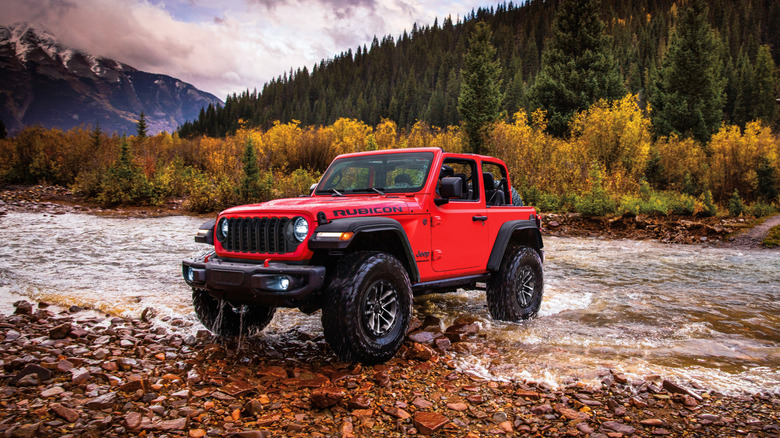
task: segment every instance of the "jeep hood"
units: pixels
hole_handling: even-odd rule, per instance
[[[347,196],[343,197],[305,197],[280,199],[258,204],[244,205],[231,208],[224,211],[219,215],[260,216],[279,214],[309,213],[311,218],[315,218],[319,212],[323,212],[327,219],[360,216],[407,214],[421,211],[421,209],[416,198],[407,196],[399,197],[394,196],[390,197],[378,196],[367,197],[363,196],[355,197]]]

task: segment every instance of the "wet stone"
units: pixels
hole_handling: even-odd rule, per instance
[[[322,387],[313,391],[311,395],[311,400],[314,405],[319,408],[327,408],[341,403],[346,397],[346,392],[343,388],[335,387]]]
[[[79,412],[73,409],[68,408],[64,406],[59,403],[52,403],[49,407],[52,411],[60,417],[71,423],[75,422],[79,417]]]
[[[439,413],[433,412],[419,411],[414,414],[414,424],[420,433],[427,435],[433,434],[443,427],[449,420],[447,417]]]
[[[85,405],[88,409],[99,410],[110,408],[112,408],[117,399],[117,394],[113,392],[110,392],[87,401]]]
[[[17,385],[21,380],[27,376],[32,374],[36,375],[37,382],[42,382],[47,380],[51,378],[52,372],[38,365],[32,364],[27,364],[23,369],[12,378],[9,382],[10,385]]]
[[[49,330],[49,335],[50,339],[62,339],[66,337],[70,333],[71,327],[71,323],[64,323],[53,328]]]

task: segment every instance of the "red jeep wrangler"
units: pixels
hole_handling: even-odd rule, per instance
[[[454,291],[460,288],[476,288],[484,282],[490,315],[498,320],[517,321],[535,317],[540,307],[543,291],[543,245],[540,229],[540,219],[533,207],[523,207],[511,185],[505,163],[498,159],[479,155],[446,153],[436,147],[346,154],[336,157],[310,195],[230,208],[201,226],[195,241],[214,245],[214,251],[197,259],[183,262],[183,277],[193,289],[193,306],[201,322],[216,335],[231,336],[262,330],[271,320],[277,307],[296,307],[309,314],[321,308],[324,336],[342,360],[377,364],[394,356],[405,338],[412,313],[413,295]]]

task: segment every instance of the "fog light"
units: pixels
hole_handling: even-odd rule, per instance
[[[277,276],[269,279],[267,286],[270,289],[280,291],[285,291],[289,289],[291,284],[290,278],[286,276]]]
[[[193,282],[194,280],[194,273],[192,267],[188,266],[186,266],[184,270],[185,279],[189,282]]]

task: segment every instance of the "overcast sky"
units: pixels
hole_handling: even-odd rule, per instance
[[[448,14],[454,20],[481,6],[495,5],[498,1],[460,0],[449,2],[442,0],[313,0],[231,0],[217,1],[195,0],[0,0],[0,26],[24,21],[53,33],[66,45],[123,62],[145,71],[170,75],[190,83],[223,99],[230,93],[261,87],[265,82],[293,68],[311,67],[319,61],[364,44],[370,46],[373,36],[398,35],[411,28],[415,22],[420,26],[431,25],[437,16],[440,23]]]

